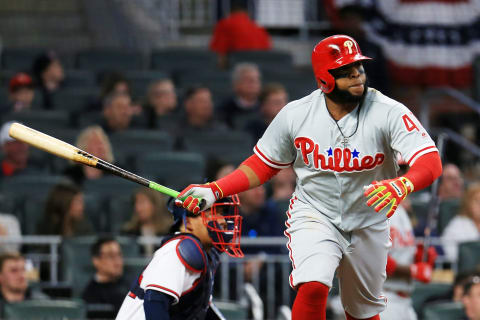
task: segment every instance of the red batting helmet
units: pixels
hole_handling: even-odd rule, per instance
[[[334,35],[324,39],[317,44],[313,50],[312,55],[312,64],[314,73],[319,87],[325,93],[329,93],[335,88],[335,79],[328,71],[339,68],[345,65],[364,60],[368,60],[372,59],[363,55],[356,41],[351,37],[344,35]]]

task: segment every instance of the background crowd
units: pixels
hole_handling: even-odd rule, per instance
[[[94,169],[55,157],[8,137],[8,127],[15,120],[72,144],[106,161],[178,190],[192,182],[216,180],[230,172],[248,156],[268,125],[285,104],[310,93],[317,88],[310,66],[294,64],[291,52],[276,49],[275,39],[284,35],[255,23],[252,13],[260,10],[259,1],[228,1],[231,12],[212,28],[208,44],[200,48],[164,48],[143,54],[120,50],[94,50],[62,54],[54,47],[33,50],[4,47],[1,53],[0,128],[0,238],[18,240],[0,242],[0,313],[7,306],[24,300],[80,298],[87,304],[89,318],[112,318],[142,267],[155,250],[157,242],[147,239],[168,234],[172,220],[164,195]],[[443,126],[458,134],[461,143],[447,142],[443,151],[444,169],[438,188],[439,211],[433,224],[429,217],[432,200],[431,189],[412,195],[404,208],[410,217],[418,243],[424,236],[425,228],[429,228],[439,255],[431,285],[419,286],[415,308],[420,319],[427,307],[435,303],[457,302],[463,305],[467,319],[479,319],[480,255],[475,250],[480,247],[480,174],[477,148],[479,123],[477,111],[466,108],[464,103],[446,98],[438,103],[440,111],[429,114],[431,128]],[[273,244],[261,242],[244,248],[247,257],[240,268],[222,269],[216,282],[217,294],[227,291],[241,301],[235,279],[255,284],[265,304],[266,313],[273,317],[266,301],[275,301],[275,309],[295,294],[266,288],[271,273],[280,286],[285,277],[284,267],[277,261],[267,268],[268,257],[287,255],[283,237],[285,213],[296,184],[294,170],[284,169],[267,184],[240,194],[244,240],[280,237]],[[430,66],[416,65],[427,69],[420,80],[417,69],[410,78],[390,50],[385,50],[385,39],[390,35],[371,20],[380,16],[388,24],[388,9],[354,5],[342,6],[333,1],[326,1],[316,9],[329,18],[329,25],[315,39],[338,33],[349,34],[357,40],[364,54],[374,58],[375,63],[364,64],[371,86],[403,102],[419,116],[421,97],[433,85],[449,85],[472,101],[480,74],[475,72],[473,59],[459,69],[471,78],[435,84]],[[51,271],[51,251],[37,239],[27,236],[59,236],[58,275]],[[229,287],[221,288],[225,274],[229,274]],[[458,70],[450,70],[450,76],[455,78]],[[462,33],[462,45],[468,42]],[[309,39],[312,48],[316,41]]]

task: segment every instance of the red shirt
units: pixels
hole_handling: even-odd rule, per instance
[[[271,42],[270,37],[264,28],[259,26],[249,18],[248,14],[244,12],[237,12],[232,14],[228,17],[219,21],[216,26],[210,44],[210,49],[218,53],[223,54],[234,51],[249,50],[267,50],[271,48]]]

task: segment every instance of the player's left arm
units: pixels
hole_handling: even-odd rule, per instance
[[[399,105],[392,109],[387,118],[388,135],[391,141],[391,147],[395,150],[399,151],[402,156],[410,166],[409,171],[402,176],[392,179],[377,181],[373,181],[365,190],[364,195],[368,198],[367,205],[374,206],[375,211],[379,211],[388,206],[386,214],[388,218],[393,214],[401,201],[404,200],[409,193],[423,189],[433,183],[442,173],[442,166],[440,157],[433,141],[417,119],[405,106]]]
[[[169,312],[170,306],[173,302],[174,299],[170,296],[161,292],[154,290],[146,290],[144,301],[144,311],[146,320],[150,320],[161,319],[169,320],[170,318]]]

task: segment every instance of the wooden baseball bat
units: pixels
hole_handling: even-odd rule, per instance
[[[179,192],[139,176],[96,157],[78,148],[63,141],[28,127],[19,123],[13,123],[9,130],[9,134],[11,137],[26,143],[35,147],[63,158],[93,167],[107,172],[150,188],[175,198],[178,196]]]

